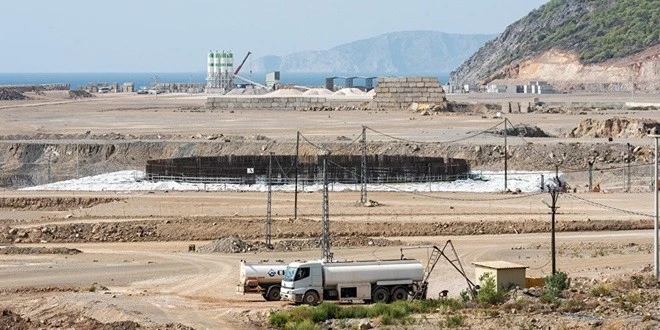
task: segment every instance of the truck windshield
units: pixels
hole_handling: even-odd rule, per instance
[[[296,267],[287,267],[284,275],[283,280],[286,281],[290,282],[294,280],[294,279],[297,269]]]

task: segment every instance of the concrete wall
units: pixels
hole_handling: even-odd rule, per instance
[[[364,106],[365,102],[369,102],[369,98],[357,99],[340,99],[320,97],[242,97],[218,96],[220,97],[208,97],[206,103],[206,107],[212,109],[223,109],[238,110],[261,109],[294,110],[303,110],[344,107],[359,107]]]
[[[375,94],[372,107],[380,109],[407,109],[412,103],[431,104],[443,104],[446,102],[445,93],[436,77],[383,77],[378,79],[378,84],[375,90]]]

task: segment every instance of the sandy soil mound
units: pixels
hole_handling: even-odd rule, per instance
[[[280,252],[289,251],[299,251],[316,249],[320,248],[320,239],[294,240],[286,240],[278,241],[269,246],[262,242],[251,242],[245,241],[236,236],[231,236],[225,238],[219,239],[201,247],[196,251],[206,253],[240,253],[262,251],[276,251]],[[380,238],[376,239],[367,237],[340,237],[332,239],[331,244],[334,247],[380,246],[400,245],[403,244],[400,240],[394,241]]]
[[[234,253],[259,250],[261,243],[247,243],[237,238],[263,240],[263,234],[253,230],[263,225],[263,219],[240,219],[205,217],[200,217],[193,220],[188,218],[160,221],[146,220],[111,223],[71,223],[23,228],[0,227],[0,243],[87,242],[126,242],[159,241],[211,240],[220,237],[236,237],[219,240],[208,246],[200,248],[200,251]],[[546,232],[551,229],[547,221],[532,220],[518,221],[505,221],[474,222],[454,221],[443,223],[402,221],[364,224],[359,222],[354,223],[341,221],[333,223],[333,246],[387,246],[385,244],[399,244],[388,240],[382,241],[369,237],[467,235],[501,234]],[[318,221],[302,220],[291,222],[287,220],[273,220],[273,229],[278,231],[272,238],[285,240],[275,243],[273,248],[279,251],[293,251],[318,247],[317,238],[309,239],[311,237],[320,237],[321,231]],[[652,229],[653,225],[651,219],[639,219],[634,221],[602,220],[595,222],[573,220],[559,223],[556,230],[560,232],[578,231],[631,230]]]
[[[323,88],[313,88],[303,92],[303,95],[316,96],[332,95],[334,93],[333,92],[327,89]]]
[[[5,89],[0,89],[0,100],[24,100],[28,98],[23,94],[13,90]]]
[[[343,88],[332,94],[336,95],[353,96],[364,96],[367,94],[366,93],[359,89],[355,88]]]
[[[265,95],[270,96],[288,96],[286,97],[299,96],[304,94],[300,91],[295,89],[280,89],[267,94]]]
[[[28,197],[10,198],[0,198],[0,209],[42,210],[49,210],[62,211],[77,208],[89,208],[101,204],[125,200],[121,198],[73,197]]]
[[[132,321],[120,321],[108,323],[103,323],[99,321],[85,316],[79,313],[59,313],[48,319],[36,320],[32,320],[28,318],[24,318],[10,310],[3,310],[0,316],[0,329],[32,330],[33,329],[88,329],[111,330],[157,329],[187,330],[192,328],[179,324],[170,324],[160,325],[153,327],[146,327]]]
[[[582,121],[568,134],[568,137],[577,138],[587,137],[592,138],[608,137],[617,138],[644,138],[650,134],[656,134],[660,133],[660,122],[650,119],[645,119],[623,118],[616,117],[602,121],[595,119],[589,118]]]

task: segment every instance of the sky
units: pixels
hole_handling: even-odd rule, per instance
[[[428,30],[465,34],[495,34],[549,0],[409,0],[404,1],[382,0],[378,1],[340,0],[325,1],[313,0],[273,0],[233,1],[203,0],[69,0],[63,1],[41,0],[4,1],[0,15],[0,48],[0,72],[9,73],[36,72],[205,72],[206,54],[209,50],[231,50],[239,60],[250,50],[256,58],[269,55],[283,55],[306,50],[324,50],[345,43],[392,32],[414,30]]]

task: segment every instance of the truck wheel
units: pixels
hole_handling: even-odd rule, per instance
[[[303,303],[307,304],[311,306],[315,306],[318,304],[319,300],[319,295],[314,291],[309,291],[305,293],[303,297]]]
[[[403,300],[407,300],[409,295],[407,290],[405,288],[401,287],[397,287],[392,291],[391,300],[394,301]]]
[[[278,287],[271,287],[264,296],[264,298],[268,301],[277,301],[281,299],[280,294],[280,288]]]
[[[376,303],[380,302],[385,303],[389,302],[390,294],[389,296],[389,291],[384,287],[376,287],[373,292],[372,295],[372,301]]]

